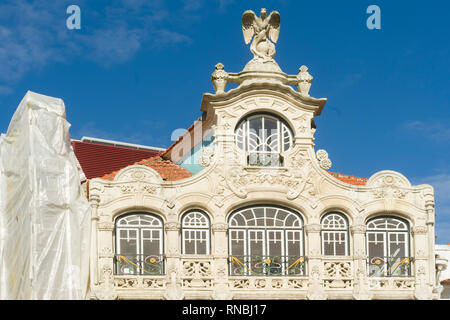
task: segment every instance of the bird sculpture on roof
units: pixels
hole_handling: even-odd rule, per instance
[[[248,10],[243,13],[242,20],[242,27],[245,43],[247,44],[254,38],[250,46],[250,51],[254,54],[254,59],[260,62],[265,62],[272,61],[276,51],[274,43],[276,43],[278,39],[280,28],[280,14],[276,11],[272,11],[268,17],[267,15],[267,11],[264,7],[261,11],[260,17],[257,17],[252,10]]]

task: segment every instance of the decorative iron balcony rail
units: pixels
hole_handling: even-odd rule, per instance
[[[254,152],[254,151],[249,153],[248,158],[248,165],[252,166],[269,167],[279,167],[283,166],[283,159],[280,153],[268,152]]]
[[[115,268],[116,266],[115,274],[120,275],[160,275],[164,274],[164,255],[129,255],[115,254]]]
[[[229,258],[229,271],[231,276],[241,276],[245,275],[252,276],[306,276],[306,257],[302,256],[278,256],[256,255],[231,255]]]
[[[374,257],[368,257],[367,262],[367,269],[369,277],[411,277],[411,263],[414,258],[408,257],[398,257],[388,256],[382,257],[376,256]]]

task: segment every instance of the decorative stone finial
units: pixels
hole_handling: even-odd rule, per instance
[[[242,17],[242,27],[245,43],[247,44],[254,38],[250,46],[250,50],[254,56],[254,60],[264,63],[267,62],[274,62],[273,58],[276,52],[274,43],[276,43],[278,39],[280,28],[280,14],[276,11],[272,11],[267,18],[267,9],[261,9],[261,14],[259,19],[252,10],[245,11]],[[273,44],[269,39],[273,41]]]
[[[305,65],[302,65],[299,69],[298,76],[297,74],[298,84],[298,90],[301,94],[305,96],[309,96],[309,91],[312,83],[313,77],[309,74],[308,69]]]
[[[212,78],[211,80],[213,84],[213,86],[217,94],[222,93],[224,93],[225,88],[227,84],[228,73],[224,70],[224,65],[221,63],[217,63],[215,66],[215,70],[212,74]]]

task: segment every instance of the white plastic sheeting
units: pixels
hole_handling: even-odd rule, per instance
[[[0,136],[0,299],[86,299],[89,266],[90,210],[88,202],[81,188],[81,182],[84,178],[70,143],[69,130],[70,124],[66,121],[64,104],[61,99],[45,96],[28,91],[12,118],[7,133]]]

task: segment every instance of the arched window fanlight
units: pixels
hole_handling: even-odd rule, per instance
[[[182,221],[182,250],[183,254],[210,254],[210,222],[206,214],[198,210],[194,210],[187,213],[183,216]]]
[[[297,213],[289,209],[275,206],[265,205],[261,205],[244,208],[232,213],[229,219],[229,229],[230,275],[304,275],[305,269],[304,244],[303,233],[303,222],[301,216]]]
[[[368,221],[366,227],[366,241],[368,257],[368,268],[369,276],[377,277],[394,276],[409,276],[411,273],[411,261],[409,249],[409,243],[410,235],[408,222],[400,218],[388,216],[390,217],[378,217]]]
[[[322,240],[322,251],[323,255],[330,256],[343,256],[348,255],[348,223],[346,218],[340,213],[333,212],[326,214],[322,219],[321,224],[322,232],[321,230]]]
[[[121,216],[116,220],[115,229],[115,236],[116,252],[115,256],[116,264],[116,274],[152,275],[159,274],[163,274],[164,270],[163,241],[163,223],[161,219],[154,215],[146,213],[132,213]]]
[[[282,166],[282,159],[280,154],[293,146],[293,135],[292,131],[285,122],[272,115],[266,114],[255,114],[247,117],[241,120],[237,126],[235,132],[237,146],[249,154],[248,164],[254,166]]]

